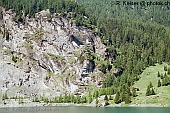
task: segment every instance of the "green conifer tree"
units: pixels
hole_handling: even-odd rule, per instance
[[[112,100],[112,96],[110,94],[109,99],[110,100]]]
[[[3,93],[2,98],[2,100],[5,100],[5,95]]]
[[[161,75],[159,71],[158,72],[157,77],[160,77]]]
[[[153,88],[151,90],[151,95],[155,95],[156,94]]]
[[[164,76],[165,87],[166,86],[170,85],[170,77],[168,75]]]
[[[161,82],[162,81],[158,80],[158,85],[156,86],[161,87]]]
[[[120,102],[119,96],[120,96],[119,92],[117,92],[115,97],[114,102],[117,104],[121,103]]]
[[[151,82],[150,81],[149,87],[152,88],[153,86]]]
[[[92,101],[92,96],[89,96],[88,99],[88,103],[91,103]]]
[[[105,94],[104,100],[108,100],[108,96],[106,95]]]
[[[129,93],[125,94],[125,104],[129,104],[131,101],[130,95],[128,94]]]
[[[119,99],[121,102],[125,100],[125,92],[123,92],[125,91],[121,92]]]
[[[99,102],[98,98],[96,98],[96,106],[98,106]]]
[[[135,88],[132,88],[132,96],[135,97],[137,96]]]
[[[93,96],[95,99],[98,98],[99,94],[98,90],[95,90]]]
[[[165,86],[166,82],[165,84],[165,79],[162,79],[162,86]]]
[[[168,68],[168,70],[167,74],[170,75],[170,68]]]
[[[105,106],[109,105],[109,103],[107,99],[105,102]]]
[[[150,89],[150,85],[148,85],[146,93],[146,96],[149,96],[151,93]]]
[[[61,94],[59,97],[59,103],[62,103],[63,102],[63,98]]]
[[[164,71],[167,71],[168,70],[166,65],[165,67],[164,65]]]
[[[165,71],[164,78],[167,77],[167,73]]]
[[[161,82],[162,81],[158,80],[158,87],[161,87]]]
[[[162,73],[160,77],[161,77],[162,80],[164,77]]]
[[[80,104],[81,99],[80,96],[77,95],[76,98],[76,103],[79,104]]]

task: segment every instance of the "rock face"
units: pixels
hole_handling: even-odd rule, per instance
[[[59,16],[54,16],[50,15],[48,11],[43,11],[36,14],[36,18],[30,18],[26,17],[24,21],[24,25],[21,23],[17,23],[13,21],[13,17],[15,14],[11,11],[7,11],[3,10],[3,20],[1,20],[0,35],[0,82],[1,94],[7,92],[8,95],[11,96],[21,95],[30,97],[42,95],[43,96],[56,96],[62,94],[68,93],[79,94],[83,94],[90,89],[84,86],[92,85],[97,86],[98,82],[101,80],[101,76],[94,76],[94,74],[98,75],[100,72],[96,66],[95,62],[89,59],[89,54],[87,53],[92,53],[96,55],[101,58],[104,58],[105,46],[101,42],[100,38],[96,36],[89,30],[81,27],[77,27],[69,21],[69,20]]]

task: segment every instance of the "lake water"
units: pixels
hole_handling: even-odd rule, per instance
[[[159,107],[161,108],[157,107],[108,107],[104,108],[88,107],[24,107],[22,108],[0,108],[0,113],[170,113],[170,107]]]

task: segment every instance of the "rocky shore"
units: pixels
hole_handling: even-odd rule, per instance
[[[18,103],[13,101],[13,102],[6,104],[0,104],[0,108],[15,107],[34,107],[49,106],[84,106],[95,107],[97,106],[93,103],[89,104],[82,104],[66,103],[45,103],[33,102],[29,102],[21,104]],[[112,104],[105,106],[104,103],[100,103],[97,107],[169,107],[168,105],[156,104],[128,104],[130,105],[122,104]]]

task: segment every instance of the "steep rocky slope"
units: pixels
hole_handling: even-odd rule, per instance
[[[68,93],[79,94],[83,94],[92,88],[91,86],[97,87],[101,86],[100,82],[102,77],[97,65],[90,57],[97,57],[100,59],[104,59],[105,53],[105,46],[101,42],[100,38],[96,36],[89,30],[81,27],[77,27],[71,22],[67,19],[59,16],[54,16],[50,15],[49,11],[42,11],[36,14],[36,18],[31,18],[25,17],[24,23],[16,23],[13,19],[15,13],[11,11],[2,10],[3,18],[1,19],[0,36],[0,82],[1,94],[6,92],[10,96],[14,96],[19,95],[27,97],[38,96],[40,95],[45,96],[56,96],[62,94]]]

